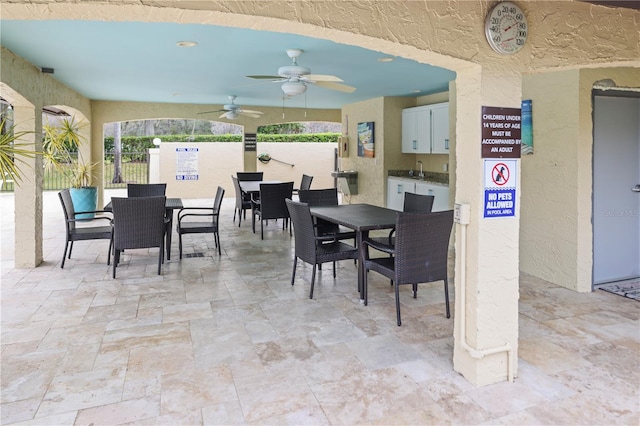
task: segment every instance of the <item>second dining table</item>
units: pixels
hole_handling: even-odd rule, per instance
[[[363,283],[365,270],[364,269],[364,262],[367,256],[367,249],[362,241],[367,237],[370,230],[393,229],[396,224],[397,211],[383,207],[367,204],[345,204],[335,206],[324,206],[310,207],[312,216],[352,229],[356,232],[356,245],[358,249],[358,289],[361,301],[366,304],[364,296],[364,288]]]

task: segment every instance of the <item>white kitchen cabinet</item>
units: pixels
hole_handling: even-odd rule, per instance
[[[428,182],[418,181],[415,185],[415,193],[423,195],[434,195],[434,203],[431,211],[442,211],[450,209],[449,204],[449,187],[446,185],[442,185]]]
[[[426,106],[421,107],[409,108],[402,110],[402,153],[430,153],[431,149],[430,144],[430,109]]]
[[[399,211],[403,211],[404,201],[404,192],[415,192],[415,182],[408,179],[390,177],[388,178],[387,199],[387,208],[393,209]]]
[[[399,211],[403,211],[404,201],[404,194],[410,192],[425,195],[434,195],[434,202],[432,211],[441,211],[450,209],[449,204],[449,189],[448,185],[439,184],[407,178],[397,177],[388,177],[387,200],[387,208],[393,209]]]
[[[431,105],[431,153],[436,154],[449,154],[449,102],[445,103]]]
[[[402,153],[424,154],[435,153],[449,153],[449,105],[446,101],[445,103],[421,106],[412,108],[403,109],[402,114]]]

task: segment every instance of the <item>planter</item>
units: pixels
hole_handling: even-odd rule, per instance
[[[92,212],[97,210],[97,187],[83,187],[81,188],[70,188],[70,193],[74,206],[74,210],[77,212]],[[86,214],[76,215],[76,219],[91,219],[95,217],[95,213],[88,213]]]

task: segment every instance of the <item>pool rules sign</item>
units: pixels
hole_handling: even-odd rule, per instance
[[[518,160],[521,156],[521,109],[483,106],[482,111],[482,137],[481,154],[484,159],[484,218],[515,217],[517,181],[517,170]]]
[[[512,217],[515,216],[517,163],[518,164],[517,160],[484,160],[484,218]]]

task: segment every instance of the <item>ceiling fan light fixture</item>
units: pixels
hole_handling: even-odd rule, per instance
[[[175,44],[179,47],[194,47],[198,45],[198,43],[194,41],[179,41]]]
[[[232,120],[238,118],[239,114],[238,114],[237,110],[231,110],[226,113],[226,118]]]
[[[295,96],[300,95],[306,92],[307,87],[304,83],[300,82],[286,82],[282,84],[281,88],[285,95],[290,96]]]

